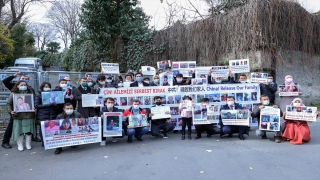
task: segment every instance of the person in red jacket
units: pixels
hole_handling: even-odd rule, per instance
[[[136,137],[137,139],[137,141],[143,141],[142,136],[148,132],[149,131],[149,127],[148,126],[142,127],[135,127],[135,128],[128,125],[127,128],[127,132],[128,138],[127,142],[130,143],[132,143],[132,136]],[[140,101],[136,99],[134,99],[132,105],[132,107],[124,111],[123,116],[129,117],[131,115],[137,115],[142,114],[147,115],[147,112],[143,109],[139,107],[140,105]],[[150,114],[149,112],[148,114]]]

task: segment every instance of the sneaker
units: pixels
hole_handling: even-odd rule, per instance
[[[266,135],[262,135],[261,139],[262,138],[263,139],[267,139],[267,136]]]
[[[156,136],[151,135],[151,138],[155,138]]]
[[[161,133],[161,134],[163,137],[164,138],[168,138],[167,134],[165,133]]]
[[[102,140],[100,144],[100,146],[105,146],[106,145],[106,141],[104,140]]]
[[[117,141],[117,139],[116,138],[112,138],[111,142],[112,141],[114,143],[118,142]]]
[[[275,143],[280,143],[281,141],[279,136],[275,136],[274,139]]]

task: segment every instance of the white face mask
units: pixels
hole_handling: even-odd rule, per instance
[[[301,103],[293,103],[293,106],[301,106]]]
[[[106,80],[106,82],[111,83],[113,81],[111,80]]]
[[[67,86],[67,84],[60,84],[61,89],[62,88],[66,88]]]
[[[265,100],[262,104],[267,106],[268,105],[270,104],[269,100]]]
[[[107,104],[107,108],[111,108],[115,105],[112,104]]]
[[[271,79],[267,79],[268,84],[269,83],[273,82],[273,80]]]
[[[291,78],[287,78],[286,81],[288,82],[292,82],[294,80]]]
[[[182,78],[176,78],[176,79],[178,83],[182,82]]]
[[[123,84],[121,83],[118,84],[119,87],[123,87]]]
[[[154,79],[154,82],[157,83],[159,82],[159,79]]]
[[[149,81],[143,81],[148,84],[149,84]]]
[[[222,81],[223,80],[216,80],[215,82],[220,84]]]
[[[100,83],[99,81],[99,84],[104,85],[105,83],[105,81],[101,81]]]
[[[227,101],[228,106],[234,105],[234,101]]]
[[[243,84],[247,82],[245,81],[239,81]]]
[[[126,80],[126,82],[133,82],[130,80]]]
[[[133,109],[139,109],[139,105],[133,105]]]

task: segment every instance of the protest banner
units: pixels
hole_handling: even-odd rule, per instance
[[[34,99],[33,94],[18,94],[14,93],[13,96],[13,103],[14,111],[18,113],[21,112],[34,112]]]
[[[104,112],[103,115],[103,137],[109,137],[122,136],[122,112]]]
[[[299,96],[299,92],[300,94],[298,86],[290,85],[279,85],[278,88],[279,96]]]
[[[160,86],[172,86],[173,84],[173,73],[170,73],[164,72],[159,75],[160,81]]]
[[[156,71],[154,67],[148,66],[142,66],[141,69],[143,71],[141,71],[144,76],[152,76],[156,74]]]
[[[264,108],[260,110],[260,121],[259,128],[260,130],[273,131],[279,131],[280,129],[280,109],[278,108]]]
[[[82,107],[91,107],[104,106],[104,102],[103,95],[99,94],[82,94]]]
[[[166,119],[171,118],[170,110],[170,106],[157,106],[155,107],[151,107],[151,113],[153,113],[152,120],[162,119]]]
[[[172,65],[172,70],[178,70],[183,76],[184,77],[192,77],[192,75],[195,71],[196,65],[196,61],[182,61],[178,62],[173,62]]]
[[[249,125],[249,121],[250,115],[248,110],[243,110],[238,109],[240,110],[221,110],[221,117],[223,125],[234,125],[243,126],[247,126]]]
[[[42,100],[42,104],[45,105],[54,103],[57,104],[63,104],[65,103],[64,98],[64,96],[65,92],[61,91],[53,91],[47,92],[43,91],[45,92],[41,92]]]
[[[229,60],[229,64],[230,70],[232,73],[241,73],[250,72],[250,64],[249,59],[239,59],[237,60]]]
[[[43,141],[45,149],[55,149],[53,148],[72,146],[85,144],[101,142],[101,121],[100,117],[92,117],[88,118],[83,118],[61,119],[55,120],[41,121],[41,126],[43,137]]]
[[[211,68],[213,67],[210,66],[207,66],[203,67],[196,67],[195,70],[195,78],[198,78],[207,79],[209,73]]]
[[[285,119],[292,120],[308,121],[315,122],[317,118],[317,113],[316,115],[317,109],[317,107],[298,106],[293,106],[287,105],[286,108],[286,114]]]
[[[171,67],[171,61],[169,60],[165,60],[161,61],[158,61],[157,63],[157,67],[158,69],[162,69],[165,70],[167,66],[168,67]]]
[[[255,83],[247,83],[245,84],[217,84],[201,86],[200,85],[190,86],[154,86],[142,87],[118,88],[119,89],[101,88],[100,93],[104,98],[111,97],[117,98],[115,102],[118,106],[116,106],[120,109],[126,109],[130,108],[134,99],[138,99],[141,103],[141,108],[150,108],[151,105],[154,105],[153,98],[155,96],[160,96],[162,99],[162,104],[166,104],[166,106],[174,107],[178,107],[182,101],[182,97],[185,95],[191,96],[195,103],[200,103],[201,98],[205,97],[209,99],[209,104],[218,106],[226,104],[226,100],[227,96],[232,96],[236,97],[236,102],[242,105],[244,109],[252,111],[252,106],[256,106],[259,102],[260,94],[260,88],[259,84]],[[179,122],[180,115],[173,115],[171,118]],[[178,123],[176,128],[181,129]]]
[[[144,114],[136,114],[134,115],[130,115],[128,118],[129,126],[132,128],[142,127],[147,126],[149,125],[147,120],[147,116]]]
[[[208,124],[217,123],[219,122],[219,118],[220,110],[219,112],[220,106],[221,105],[217,105],[199,104],[195,104],[192,109],[193,123],[194,125],[201,124]]]
[[[101,69],[104,74],[118,74],[119,72],[119,64],[117,63],[101,63]]]
[[[228,77],[229,75],[229,66],[213,66],[212,68],[211,77]]]
[[[269,73],[265,73],[255,72],[253,73],[251,73],[251,82],[262,83],[263,83],[267,82],[268,74]]]
[[[59,73],[59,80],[62,79],[67,78],[65,77],[70,77],[70,75],[69,74],[65,74]]]

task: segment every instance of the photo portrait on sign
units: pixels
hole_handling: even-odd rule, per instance
[[[162,73],[159,75],[160,79],[160,86],[169,86],[173,85],[173,75],[172,73],[168,73],[164,72],[165,73]]]
[[[107,116],[107,123],[106,130],[118,131],[119,129],[119,116]]]
[[[151,96],[144,96],[144,100],[143,105],[151,105],[152,103],[152,101],[153,97]]]
[[[17,112],[34,112],[34,103],[33,94],[13,94],[14,111]]]
[[[49,104],[55,103],[56,104],[63,104],[64,102],[64,92],[62,91],[52,91],[48,92],[41,92],[42,98],[42,104],[46,105]]]

